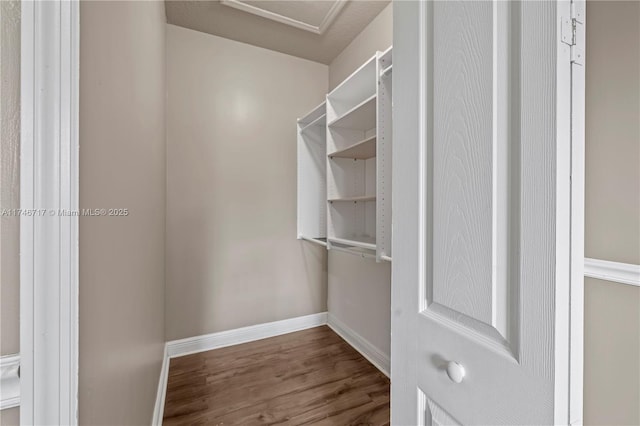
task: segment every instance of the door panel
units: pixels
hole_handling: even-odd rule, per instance
[[[511,99],[519,94],[510,88],[510,7],[506,2],[486,2],[434,2],[426,26],[432,29],[433,57],[425,59],[431,66],[428,85],[433,87],[432,113],[433,133],[428,136],[432,151],[427,167],[433,170],[433,176],[425,184],[430,186],[432,218],[432,256],[433,274],[427,278],[427,293],[430,309],[501,343],[509,338],[509,326],[517,315],[516,299],[510,297],[517,285],[517,279],[509,279],[509,192],[510,174],[518,174],[517,162],[509,162],[509,140],[515,146],[519,140],[516,134],[510,134],[508,113],[511,109]]]
[[[393,168],[394,260],[392,267],[392,423],[401,425],[472,424],[565,424],[569,422],[570,329],[571,251],[571,108],[570,49],[559,41],[561,15],[570,13],[569,2],[512,2],[472,1],[394,2],[394,139]]]
[[[490,3],[436,2],[433,7],[433,18],[431,24],[434,39],[433,74],[433,173],[433,227],[433,301],[489,325],[492,321],[492,161],[492,44],[492,16]]]
[[[428,398],[421,390],[419,393],[419,397],[424,400],[424,420],[418,424],[428,424],[431,426],[457,426],[461,424],[441,407],[432,400]],[[427,418],[431,423],[427,423]]]

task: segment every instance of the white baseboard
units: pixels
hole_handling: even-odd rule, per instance
[[[0,410],[16,407],[20,405],[20,380],[19,376],[20,358],[20,354],[13,354],[0,357]]]
[[[640,265],[621,263],[597,259],[585,258],[584,273],[585,276],[607,281],[636,286],[640,286]]]
[[[327,312],[315,314],[267,323],[250,326],[204,335],[177,340],[167,342],[167,347],[168,357],[172,358],[244,343],[289,333],[327,324]]]
[[[152,422],[152,426],[161,426],[162,424],[165,401],[168,379],[169,364],[170,360],[167,351],[167,345],[165,342],[164,351],[157,391],[156,401],[155,403]]]
[[[381,351],[341,321],[331,314],[328,314],[328,326],[348,343],[384,374],[388,377],[390,377],[390,357]]]

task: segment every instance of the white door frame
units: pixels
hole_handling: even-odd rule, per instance
[[[22,1],[21,40],[21,112],[20,207],[22,211],[20,226],[20,288],[21,424],[77,424],[78,351],[78,205],[79,161],[78,157],[79,49],[79,2],[66,0],[42,1]]]
[[[415,312],[404,312],[406,306],[413,306],[416,313],[426,308],[414,287],[425,282],[429,237],[427,233],[428,196],[425,181],[428,171],[424,143],[428,129],[425,72],[425,53],[431,47],[422,45],[426,35],[424,15],[427,1],[394,1],[394,72],[393,76],[394,92],[393,205],[394,232],[392,274],[391,411],[392,424],[418,424],[425,410],[417,395],[416,369],[422,366],[412,364],[409,354],[417,351],[416,326],[406,318]],[[543,60],[555,62],[554,72],[547,75],[528,75],[526,83],[529,87],[552,87],[556,98],[550,101],[556,112],[556,122],[547,124],[555,130],[555,199],[553,224],[557,230],[555,237],[555,281],[554,390],[554,418],[556,424],[582,424],[583,335],[584,189],[584,57],[573,64],[574,50],[563,39],[570,27],[565,26],[577,9],[584,24],[584,0],[555,0],[554,20],[543,18],[550,31],[546,35],[557,40],[557,58],[528,58],[532,61]],[[584,50],[584,25],[574,33],[575,42]],[[523,15],[530,26],[537,24],[539,17]],[[528,40],[528,49],[532,47],[536,40]],[[532,105],[536,100],[527,100]]]

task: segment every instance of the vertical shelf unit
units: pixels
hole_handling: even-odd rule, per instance
[[[391,261],[392,225],[391,207],[392,103],[392,47],[383,52],[378,52],[326,96],[326,101],[298,120],[298,238],[324,245],[329,249],[344,251],[366,257],[372,257],[379,261]]]
[[[298,199],[297,210],[297,238],[306,240],[326,246],[327,223],[326,216],[326,115],[325,101],[297,121],[297,144],[298,170],[297,193]]]
[[[378,260],[391,260],[391,104],[392,97],[391,80],[392,51],[390,47],[386,52],[379,52],[327,95],[326,110],[326,141],[327,157],[326,161],[327,197],[327,239],[328,249],[344,250],[364,256],[374,257]]]

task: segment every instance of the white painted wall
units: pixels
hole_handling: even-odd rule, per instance
[[[330,251],[328,259],[328,312],[339,320],[374,346],[388,357],[390,353],[390,332],[391,264],[387,262],[377,263],[373,260],[363,258],[343,252]],[[392,45],[392,4],[389,4],[345,49],[329,66],[329,76],[330,86],[334,87],[351,74],[378,50],[382,51]]]
[[[173,340],[326,311],[326,248],[297,239],[296,195],[297,163],[296,138],[296,120],[323,101],[327,91],[328,67],[322,64],[207,34],[167,24],[168,132],[166,339]]]

